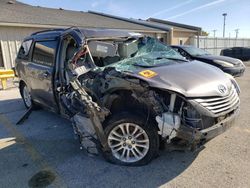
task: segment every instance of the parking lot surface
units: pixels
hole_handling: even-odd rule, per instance
[[[247,67],[245,74],[243,77],[237,79],[240,85],[242,91],[241,96],[241,109],[240,116],[236,125],[226,132],[205,144],[204,148],[198,152],[162,151],[159,157],[152,161],[149,165],[140,167],[126,167],[113,165],[107,162],[100,156],[90,156],[85,150],[80,150],[78,140],[74,138],[73,132],[70,121],[66,120],[55,114],[42,110],[38,110],[33,112],[27,121],[18,126],[14,125],[25,111],[24,107],[17,88],[11,88],[0,93],[0,187],[40,187],[48,185],[48,187],[155,187],[242,187],[250,187],[250,75],[250,67]]]

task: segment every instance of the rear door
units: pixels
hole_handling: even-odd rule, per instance
[[[54,68],[58,43],[58,41],[56,40],[47,40],[45,41],[35,41],[33,45],[33,49],[32,54],[31,61],[28,66],[29,67],[31,88],[31,92],[32,98],[33,100],[38,102],[52,110],[58,109],[55,100],[53,88]]]

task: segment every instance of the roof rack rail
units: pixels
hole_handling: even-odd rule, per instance
[[[38,31],[31,34],[31,36],[32,36],[36,35],[40,33],[44,33],[54,31],[63,31],[66,29],[48,29],[46,30]]]

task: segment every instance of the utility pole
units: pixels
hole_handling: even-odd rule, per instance
[[[240,29],[235,29],[236,36],[236,40],[238,38],[239,30]]]
[[[217,46],[216,35],[216,31],[218,30],[212,30],[214,34],[214,39],[213,37],[214,43],[214,55],[216,52]]]
[[[226,19],[227,13],[223,13],[222,15],[224,18],[223,31],[223,39],[225,36],[225,31]]]
[[[218,30],[212,30],[214,34],[214,39],[216,36],[216,31]]]

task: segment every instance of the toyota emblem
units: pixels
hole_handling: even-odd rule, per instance
[[[223,85],[219,85],[218,88],[218,89],[221,94],[225,94],[227,92],[227,88]]]

